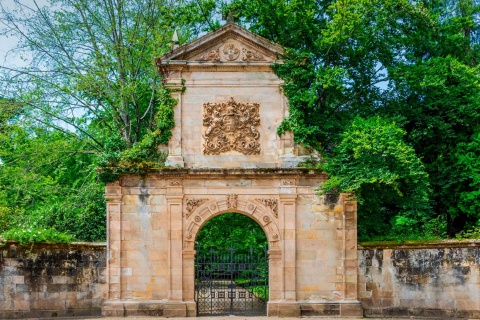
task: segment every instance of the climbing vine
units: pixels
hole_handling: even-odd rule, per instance
[[[144,173],[149,169],[163,167],[167,155],[159,151],[159,145],[168,143],[172,135],[171,130],[175,127],[173,107],[177,104],[178,100],[171,96],[171,92],[179,91],[183,94],[186,90],[184,78],[181,82],[181,88],[170,89],[165,85],[161,86],[158,93],[159,106],[154,119],[154,127],[148,130],[141,140],[133,144],[129,149],[120,137],[114,137],[106,142],[105,152],[101,157],[99,167],[99,177],[104,183],[116,181],[122,173]]]

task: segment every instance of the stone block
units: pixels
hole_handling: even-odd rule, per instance
[[[14,284],[24,284],[25,282],[24,276],[11,276],[10,279],[11,279],[11,283]]]
[[[102,309],[101,313],[102,317],[124,317],[125,315],[125,309],[123,303],[120,301],[115,301],[111,300],[106,302],[102,305]]]
[[[345,317],[362,317],[363,315],[363,310],[362,305],[358,302],[355,302],[351,303],[344,303],[340,304],[340,316]]]
[[[179,304],[181,303],[177,304],[166,304],[162,315],[168,318],[173,317],[186,317],[187,315],[187,308],[186,304],[183,303]]]
[[[30,310],[30,301],[26,300],[14,300],[13,303],[13,310],[18,311],[23,311]]]
[[[272,309],[267,311],[269,311],[268,316],[287,317],[298,317],[301,315],[301,311],[300,306],[298,303],[294,303],[280,302],[282,303],[279,303],[275,306],[268,306]],[[272,314],[269,313],[272,312]]]

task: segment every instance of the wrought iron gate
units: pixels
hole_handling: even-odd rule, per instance
[[[197,305],[197,316],[216,315],[226,315],[257,316],[266,315],[266,306],[268,299],[268,259],[266,249],[256,253],[252,250],[248,253],[235,253],[233,248],[230,248],[229,253],[218,253],[213,249],[201,251],[197,250],[195,265],[195,298]]]

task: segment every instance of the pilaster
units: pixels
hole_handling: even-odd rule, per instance
[[[193,316],[192,317],[196,316],[196,302],[194,301],[195,271],[195,258],[196,250],[182,250],[183,264],[183,301],[187,302],[187,317]]]
[[[342,194],[344,215],[343,223],[344,231],[344,275],[344,280],[345,284],[344,291],[344,298],[347,300],[358,300],[357,288],[358,284],[357,280],[358,268],[357,245],[357,201],[351,199],[351,194]]]
[[[173,180],[168,182],[166,198],[167,202],[167,207],[169,219],[169,239],[170,244],[169,251],[169,262],[170,278],[169,299],[171,301],[183,301],[183,267],[182,269],[183,261],[182,251],[183,247],[182,217],[183,207],[183,189],[179,180]]]
[[[109,285],[107,299],[116,300],[121,298],[121,215],[122,193],[122,188],[119,181],[111,183],[106,186],[105,196],[107,204],[106,212],[107,220],[107,277]]]
[[[296,300],[296,198],[297,200],[296,187],[284,187],[282,191],[287,191],[287,193],[278,195],[280,196],[281,211],[283,218],[283,225],[284,229],[283,240],[283,258],[284,290],[283,300],[294,301]]]
[[[172,130],[172,136],[169,141],[168,148],[169,154],[166,160],[165,165],[175,167],[184,167],[184,165],[182,139],[182,96],[181,91],[175,91],[171,93],[172,98],[177,99],[177,103],[174,107],[174,118],[175,126]]]

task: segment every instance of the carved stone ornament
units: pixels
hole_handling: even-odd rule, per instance
[[[202,220],[200,216],[195,216],[194,220],[196,223],[200,223]]]
[[[285,185],[294,185],[294,181],[289,179],[284,179],[283,181],[282,179],[282,184]]]
[[[169,184],[171,186],[181,186],[181,182],[178,180],[172,180],[174,181],[170,181]]]
[[[242,48],[243,57],[242,58],[243,61],[264,61],[266,60],[263,56],[259,54],[246,49],[247,48]]]
[[[234,194],[228,194],[227,197],[227,207],[230,209],[236,209],[237,207],[237,201],[238,195]]]
[[[220,58],[219,49],[215,49],[213,50],[212,50],[203,54],[200,58],[200,60],[205,61],[212,61],[210,62],[220,61]]]
[[[274,214],[277,219],[278,217],[278,200],[276,199],[254,199],[260,202],[265,206],[270,208]]]
[[[205,129],[204,137],[203,154],[208,155],[218,155],[225,152],[232,151],[236,151],[246,155],[251,155],[260,154],[259,131],[255,128],[260,125],[259,107],[258,103],[236,103],[232,97],[225,103],[204,103],[203,108],[203,125]]]
[[[187,209],[187,213],[186,218],[187,218],[192,214],[195,209],[203,203],[209,200],[205,198],[200,198],[198,199],[187,199],[186,204],[187,204],[186,211]]]
[[[222,51],[225,58],[226,59],[229,61],[233,61],[237,59],[238,58],[240,54],[240,50],[232,43],[229,43],[224,46]]]
[[[265,216],[264,215],[263,220],[265,223],[269,223],[271,220],[269,216]]]

